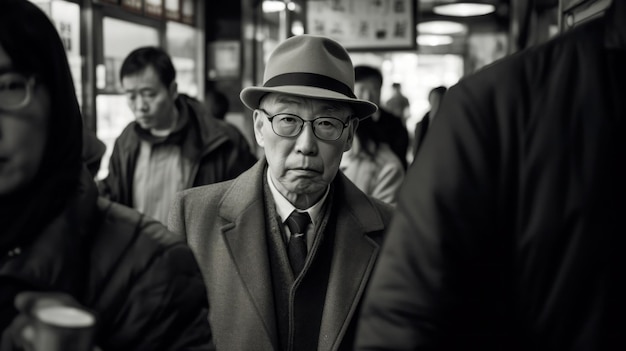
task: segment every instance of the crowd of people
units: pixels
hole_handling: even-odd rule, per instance
[[[238,128],[223,119],[229,102],[219,93],[208,103],[178,92],[175,69],[166,50],[150,46],[134,49],[124,60],[118,75],[134,119],[114,142],[107,179],[95,178],[105,147],[84,124],[63,44],[52,22],[40,8],[26,0],[1,0],[0,9],[0,351],[71,349],[88,335],[82,350],[609,350],[626,348],[621,332],[626,323],[624,243],[620,217],[626,210],[626,171],[619,161],[626,150],[626,105],[619,88],[626,80],[626,2],[613,1],[607,13],[538,46],[501,60],[447,88],[435,86],[429,94],[431,108],[416,128],[417,143],[411,146],[405,123],[408,105],[396,85],[395,113],[381,106],[382,73],[374,66],[354,66],[347,49],[331,38],[303,33],[280,42],[268,57],[261,85],[245,87],[238,97],[250,113],[259,157]],[[80,322],[90,333],[78,336]]]

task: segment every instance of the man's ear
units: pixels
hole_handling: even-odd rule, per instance
[[[348,137],[344,146],[344,152],[350,150],[353,144],[354,137],[359,124],[359,119],[357,118],[352,118],[350,124],[347,128],[348,136]]]
[[[257,109],[256,108],[253,112],[253,123],[255,138],[257,143],[260,147],[264,147],[264,141],[263,126],[266,120],[263,115],[263,114],[264,113]]]

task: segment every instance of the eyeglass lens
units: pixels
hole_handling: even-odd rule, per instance
[[[333,117],[319,117],[311,121],[314,135],[323,140],[337,140],[341,135],[344,128],[344,123],[340,120]],[[272,126],[275,132],[279,135],[287,137],[292,137],[298,135],[301,131],[305,122],[301,117],[290,114],[278,114],[273,116],[272,121]]]
[[[9,73],[0,75],[0,108],[18,108],[26,104],[29,97],[29,83],[27,78],[17,73]]]

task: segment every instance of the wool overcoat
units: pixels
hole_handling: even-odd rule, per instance
[[[278,341],[272,280],[267,241],[263,181],[267,163],[262,158],[256,165],[233,180],[186,190],[180,193],[170,213],[169,227],[174,232],[185,236],[199,263],[206,284],[210,308],[209,317],[215,344],[218,350],[278,350]],[[385,228],[391,217],[391,206],[366,196],[340,172],[334,180],[334,213],[337,219],[335,227],[326,229],[334,232],[334,247],[325,301],[323,311],[317,350],[331,350],[350,349],[362,298],[377,257]]]

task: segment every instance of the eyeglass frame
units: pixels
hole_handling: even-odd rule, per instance
[[[354,116],[348,116],[348,120],[345,122],[339,118],[328,116],[320,116],[315,118],[311,120],[306,120],[299,116],[295,114],[282,112],[272,115],[263,108],[256,108],[265,114],[270,123],[272,130],[276,135],[287,138],[294,138],[300,135],[304,128],[305,123],[310,122],[313,133],[318,140],[329,141],[335,141],[341,138],[345,129],[349,126]],[[334,139],[330,139],[322,138],[318,136],[315,130],[314,122],[317,120],[322,118],[329,119],[333,119],[338,121],[342,124],[342,128],[338,136]],[[302,121],[298,131],[293,135],[282,135],[277,132],[274,128],[273,119],[279,115],[287,115],[298,119]]]
[[[4,73],[0,74],[0,76],[11,73],[22,76],[22,77],[26,78],[26,94],[23,100],[18,104],[14,106],[7,107],[0,104],[0,110],[9,111],[16,111],[28,105],[31,101],[34,94],[34,90],[36,82],[35,76],[32,75],[27,77],[22,74],[14,72]]]

